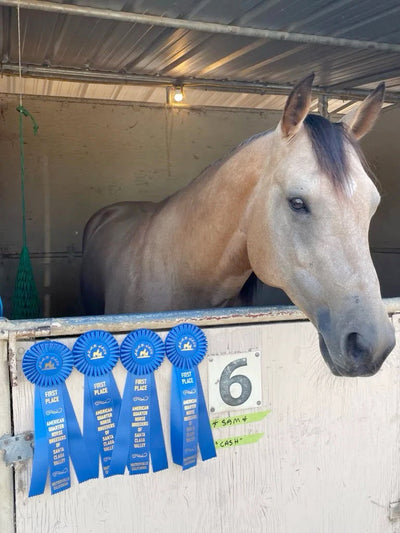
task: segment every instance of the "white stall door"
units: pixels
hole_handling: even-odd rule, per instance
[[[393,352],[377,375],[370,378],[345,379],[332,377],[319,352],[316,332],[308,322],[203,328],[209,343],[208,358],[199,365],[208,404],[208,371],[211,377],[209,409],[211,420],[224,418],[212,432],[219,445],[217,458],[204,462],[200,458],[197,467],[184,471],[172,463],[169,445],[169,404],[171,365],[166,360],[156,373],[161,412],[170,464],[168,470],[156,473],[92,480],[79,485],[74,476],[71,489],[51,497],[48,487],[42,496],[27,498],[32,464],[18,466],[16,473],[16,533],[158,533],[226,533],[387,533],[400,532],[399,522],[389,520],[389,504],[400,500],[400,425],[399,348]],[[227,363],[245,358],[247,353],[252,360],[225,374],[225,380],[240,374],[248,378],[253,395],[252,401],[223,412],[224,400],[218,401],[219,381]],[[15,433],[33,429],[33,386],[23,377],[19,361],[18,385],[13,392]],[[79,419],[82,415],[83,377],[75,369],[66,382]],[[240,383],[228,384],[224,396],[240,397],[243,391]],[[125,372],[119,362],[114,373],[121,389],[125,379]],[[31,342],[17,342],[17,352],[20,359]],[[261,372],[250,368],[255,357],[259,358]],[[261,413],[259,421],[245,422],[252,413]],[[71,347],[75,338],[60,339]],[[392,317],[399,331],[399,315]],[[125,335],[116,335],[120,342]]]

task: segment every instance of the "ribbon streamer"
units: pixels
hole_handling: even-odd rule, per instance
[[[74,362],[77,369],[85,375],[84,386],[84,409],[83,436],[87,446],[92,452],[97,451],[97,460],[95,470],[95,477],[98,477],[98,458],[100,453],[102,469],[104,477],[108,477],[111,458],[115,443],[115,435],[120,411],[121,401],[120,395],[112,373],[113,369],[119,358],[119,345],[113,336],[108,332],[100,330],[92,330],[80,336],[74,345],[73,350]]]
[[[22,369],[28,380],[35,384],[34,407],[34,450],[32,474],[29,496],[35,496],[44,492],[49,470],[51,494],[57,493],[70,487],[71,481],[69,458],[71,458],[79,483],[93,477],[93,463],[84,443],[68,392],[64,382],[72,371],[73,365],[73,359],[71,351],[61,343],[53,341],[43,341],[34,345],[25,353],[22,363]]]
[[[181,465],[184,470],[197,465],[197,448],[200,448],[202,459],[206,460],[216,456],[216,452],[199,373],[197,366],[205,356],[207,349],[207,341],[203,332],[196,326],[189,324],[181,324],[171,329],[167,336],[165,343],[166,347],[166,355],[173,365],[171,393],[171,420],[170,424],[172,456],[175,463]]]
[[[154,372],[161,364],[164,357],[164,346],[160,337],[152,331],[147,329],[140,329],[127,335],[121,345],[121,362],[128,372],[124,390],[115,445],[110,468],[110,475],[123,474],[127,466],[130,474],[137,474],[149,472],[150,457],[154,472],[168,468],[155,379]]]

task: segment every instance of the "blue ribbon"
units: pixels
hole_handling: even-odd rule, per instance
[[[104,478],[109,475],[109,469],[111,458],[115,443],[116,430],[118,422],[121,402],[119,392],[112,374],[107,374],[99,378],[86,376],[84,388],[84,428],[83,435],[87,443],[87,447],[92,450],[97,450],[100,455]],[[98,462],[97,465],[97,473],[96,478],[98,475]]]
[[[146,329],[141,329],[129,334],[124,340],[121,346],[121,361],[128,372],[124,390],[114,450],[111,461],[110,475],[123,474],[127,466],[129,474],[149,473],[150,458],[154,472],[168,468],[155,379],[153,371],[160,366],[164,356],[164,348],[161,338],[155,333]]]
[[[216,456],[216,452],[199,373],[197,366],[204,357],[207,349],[207,342],[204,333],[197,327],[190,324],[183,324],[171,329],[166,339],[166,353],[173,365],[171,393],[171,419],[170,423],[172,456],[175,463],[181,465],[184,470],[197,465],[197,448],[200,448],[202,459],[206,460]]]
[[[79,483],[93,477],[93,463],[83,440],[70,398],[64,382],[72,370],[72,355],[69,349],[59,342],[44,341],[34,345],[25,353],[22,364],[25,376],[36,385],[34,399],[34,438],[35,442],[31,482],[29,496],[34,496],[44,492],[48,473],[50,470],[50,487],[53,494],[69,488],[71,483],[70,466],[70,457],[73,464]]]
[[[198,425],[198,391],[195,373],[192,369],[183,371],[177,367],[173,367],[171,394],[171,450],[174,463],[182,465],[183,469],[189,468],[197,464]]]
[[[119,346],[114,337],[108,331],[94,330],[81,335],[77,340],[73,348],[74,360],[77,369],[85,375],[84,388],[84,403],[83,436],[87,446],[92,452],[96,452],[95,473],[94,477],[98,477],[98,458],[100,453],[102,469],[105,478],[109,475],[110,462],[115,443],[116,430],[120,411],[121,401],[120,395],[111,371],[119,358]]]

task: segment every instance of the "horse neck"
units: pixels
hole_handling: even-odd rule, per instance
[[[227,292],[232,295],[238,292],[251,272],[247,251],[247,222],[251,207],[257,193],[259,181],[270,169],[272,134],[265,134],[256,137],[237,149],[229,158],[207,170],[176,196],[176,201],[181,201],[182,215],[180,224],[185,237],[181,239],[185,248],[182,252],[191,264],[197,279],[202,279],[204,284],[210,283],[220,287],[224,284],[228,285]],[[196,256],[196,263],[192,261]]]

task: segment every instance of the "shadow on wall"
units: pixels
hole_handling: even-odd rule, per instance
[[[280,289],[268,286],[259,280],[254,273],[249,277],[240,294],[243,306],[261,306],[268,305],[272,306],[279,305],[293,305],[286,293]]]

